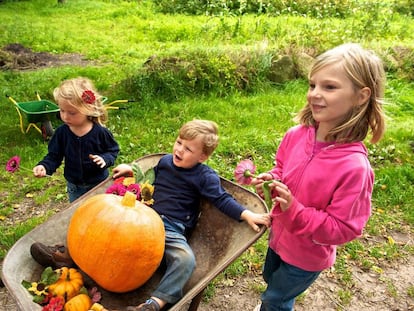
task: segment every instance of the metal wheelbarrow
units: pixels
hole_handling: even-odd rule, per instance
[[[236,221],[223,214],[208,202],[202,202],[200,219],[189,240],[196,256],[197,266],[191,278],[184,289],[184,297],[167,310],[174,311],[184,310],[193,311],[197,310],[204,290],[212,280],[216,277],[263,235],[266,230],[263,226],[259,232],[255,232],[247,224]],[[84,200],[96,194],[103,193],[112,184],[113,180],[109,178],[75,201],[65,210],[56,214],[18,240],[8,252],[3,263],[2,280],[16,302],[20,311],[41,311],[41,306],[33,302],[32,297],[21,284],[22,280],[33,281],[38,280],[44,268],[35,262],[30,254],[30,245],[37,241],[50,245],[61,243],[66,240],[66,232],[72,214]],[[144,285],[137,289],[127,293],[113,293],[100,289],[102,296],[101,303],[108,309],[124,310],[129,305],[137,305],[147,299],[158,284],[162,274],[161,267]],[[222,186],[242,204],[252,211],[263,213],[267,212],[266,204],[258,195],[228,180],[221,178]],[[158,162],[163,154],[155,154],[145,156],[136,160],[143,171],[153,168]]]

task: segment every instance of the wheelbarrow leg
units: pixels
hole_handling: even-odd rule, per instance
[[[190,304],[188,311],[195,311],[197,310],[200,303],[202,299],[205,288],[193,298]]]

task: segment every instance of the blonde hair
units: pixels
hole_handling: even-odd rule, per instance
[[[63,101],[65,101],[77,109],[83,114],[89,117],[90,120],[96,123],[103,125],[107,120],[107,112],[103,104],[101,95],[97,91],[93,83],[90,79],[82,77],[75,78],[63,81],[60,86],[54,89],[53,94],[55,100],[58,104]],[[85,91],[93,92],[94,98],[85,101],[82,97]]]
[[[354,85],[355,90],[359,90],[367,86],[371,91],[371,96],[365,104],[353,108],[350,112],[344,119],[342,123],[329,131],[326,138],[328,141],[345,142],[364,141],[370,129],[372,136],[370,142],[375,143],[381,139],[385,131],[385,116],[382,108],[385,83],[385,74],[383,64],[380,58],[373,52],[362,48],[359,44],[352,43],[348,43],[336,47],[323,53],[316,58],[309,74],[309,78],[321,69],[334,64],[340,66],[345,72],[347,76]],[[318,126],[313,118],[310,106],[306,104],[294,119],[304,125]]]
[[[190,140],[200,137],[202,138],[203,146],[203,153],[209,156],[211,155],[218,145],[219,140],[218,131],[218,127],[216,123],[212,121],[206,120],[193,120],[188,122],[181,127],[179,131],[179,136],[181,139]]]

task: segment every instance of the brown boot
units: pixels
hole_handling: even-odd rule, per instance
[[[74,267],[76,266],[69,254],[67,248],[63,245],[48,246],[43,244],[39,242],[34,242],[30,248],[30,252],[35,261],[41,265],[45,267],[49,266],[55,269],[63,267]]]

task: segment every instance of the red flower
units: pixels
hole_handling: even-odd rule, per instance
[[[48,292],[48,293],[41,302],[38,303],[41,305],[47,305],[52,298],[54,297],[52,293]]]
[[[19,169],[20,165],[20,157],[18,156],[14,156],[10,159],[9,159],[6,165],[6,170],[9,172],[13,173]]]
[[[82,98],[83,102],[87,103],[88,104],[92,104],[94,103],[96,99],[94,94],[93,91],[89,90],[85,90],[82,94]]]
[[[119,195],[122,196],[124,195],[126,191],[126,187],[122,184],[116,183],[107,188],[106,193],[111,194]]]
[[[52,298],[51,297],[49,304],[45,305],[42,309],[42,311],[62,311],[65,303],[63,297],[57,296]]]
[[[140,200],[140,192],[141,190],[139,184],[131,184],[127,187],[127,191],[131,192],[137,195],[137,200]]]
[[[125,178],[126,177],[120,177],[114,180],[114,184],[123,184],[123,182]]]
[[[237,182],[242,185],[250,185],[252,180],[255,176],[254,175],[256,171],[256,167],[251,160],[247,159],[246,160],[242,160],[237,166],[234,172],[234,178],[235,176]]]

